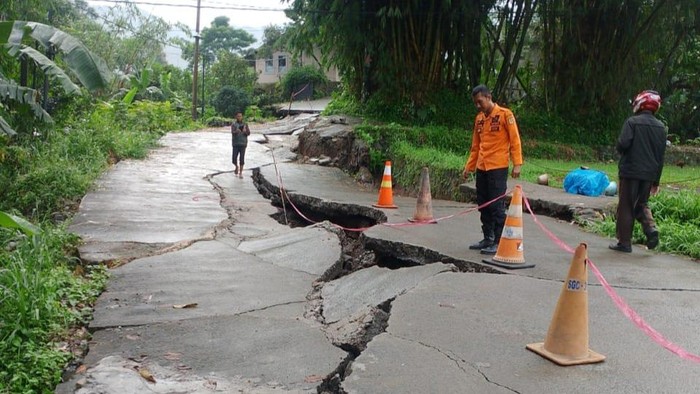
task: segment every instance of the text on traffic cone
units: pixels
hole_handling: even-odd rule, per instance
[[[408,221],[422,223],[436,223],[433,217],[432,208],[432,202],[430,186],[429,171],[427,167],[423,167],[421,172],[420,189],[419,193],[417,197],[416,208],[413,218]]]
[[[380,188],[378,202],[372,205],[375,207],[382,208],[391,208],[393,209],[398,208],[393,202],[392,178],[391,173],[391,161],[386,161],[384,171]]]
[[[589,349],[588,315],[587,274],[587,246],[584,242],[576,248],[567,278],[563,285],[559,299],[557,304],[544,343],[527,344],[526,348],[560,365],[574,365],[601,362],[606,357]]]

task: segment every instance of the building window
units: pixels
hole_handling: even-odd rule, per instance
[[[287,60],[285,55],[279,55],[278,58],[278,71],[280,74],[286,72],[287,68]]]
[[[273,59],[266,59],[265,62],[265,66],[264,70],[265,74],[273,74],[274,72],[274,70]]]

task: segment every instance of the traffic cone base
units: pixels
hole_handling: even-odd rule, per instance
[[[553,353],[544,348],[544,342],[540,343],[535,343],[526,345],[527,349],[542,356],[543,357],[559,365],[564,366],[587,364],[601,362],[605,360],[605,356],[589,349],[587,356],[576,358]]]
[[[434,219],[421,219],[409,218],[408,221],[414,223],[420,223],[435,224],[439,223]]]
[[[566,366],[602,362],[606,357],[593,351],[589,347],[588,317],[587,246],[584,242],[576,248],[566,280],[563,284],[544,342],[528,344],[526,348],[559,365]]]
[[[427,167],[423,167],[421,173],[421,178],[420,182],[421,186],[417,197],[416,208],[413,218],[407,219],[411,222],[416,223],[438,223],[433,217],[432,210],[432,201],[429,176],[429,170]]]
[[[520,269],[531,268],[535,267],[535,264],[528,264],[524,262],[519,262],[515,263],[495,261],[495,257],[491,259],[483,259],[482,262],[491,265],[502,268],[511,269],[511,270],[516,269]]]
[[[398,207],[398,206],[391,204],[390,205],[384,204],[372,204],[372,206],[377,208],[392,209],[397,209]]]
[[[386,160],[384,171],[380,188],[378,201],[376,204],[372,204],[373,207],[391,209],[396,209],[399,207],[393,204],[393,198],[392,180],[391,171],[391,162]]]

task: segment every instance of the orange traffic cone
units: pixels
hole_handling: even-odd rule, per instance
[[[493,258],[489,260],[484,259],[483,262],[488,264],[497,266],[502,268],[515,269],[531,268],[535,266],[534,264],[526,264],[523,253],[523,241],[522,200],[522,190],[519,184],[513,193],[501,237],[498,246],[497,251]]]
[[[423,167],[421,174],[421,187],[417,198],[416,209],[413,218],[408,220],[412,222],[423,223],[438,223],[433,217],[432,210],[432,201],[430,188],[429,171],[427,167]]]
[[[385,164],[384,174],[383,175],[379,193],[379,198],[377,203],[372,205],[375,207],[382,208],[388,208],[395,209],[399,207],[393,204],[392,178],[391,175],[391,161],[386,161]]]
[[[586,243],[581,243],[576,249],[567,278],[563,286],[544,343],[527,344],[526,348],[558,364],[564,366],[602,362],[606,357],[589,349],[587,281],[587,247]]]

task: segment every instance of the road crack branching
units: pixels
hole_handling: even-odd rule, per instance
[[[498,383],[493,381],[476,365],[472,365],[454,355],[449,352],[444,351],[438,347],[425,343],[421,341],[415,340],[391,333],[387,333],[392,337],[409,342],[418,344],[424,347],[434,350],[441,354],[445,357],[453,362],[457,367],[459,369],[466,374],[469,374],[467,370],[461,365],[463,364],[468,365],[474,369],[478,373],[489,383],[503,388],[512,392],[520,394],[520,392],[513,389],[507,386]]]

